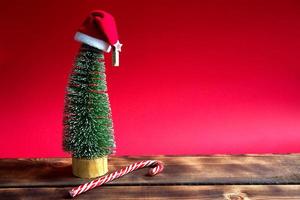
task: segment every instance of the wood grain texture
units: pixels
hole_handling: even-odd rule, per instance
[[[224,185],[208,186],[196,186],[193,185],[189,186],[129,186],[131,187],[123,186],[107,186],[99,188],[96,188],[75,198],[78,200],[91,199],[119,199],[123,200],[144,199],[181,199],[222,200],[264,200],[268,199],[277,200],[300,200],[300,185],[256,185],[252,186],[248,185],[234,185],[228,186]],[[67,191],[71,188],[67,187],[62,187],[58,188],[4,188],[0,189],[1,199],[43,200],[48,199],[70,199]]]
[[[280,155],[270,155],[237,155],[233,156],[227,155],[203,156],[167,156],[145,157],[113,157],[109,158],[109,171],[113,171],[122,167],[141,160],[153,159],[162,160],[165,164],[165,170],[160,174],[154,177],[145,176],[147,169],[136,171],[108,184],[113,185],[163,185],[185,184],[194,185],[227,184],[300,184],[300,154]],[[74,177],[72,174],[71,158],[50,158],[48,159],[4,159],[0,160],[0,187],[37,187],[72,186],[86,182],[87,180]]]

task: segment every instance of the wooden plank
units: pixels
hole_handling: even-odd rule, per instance
[[[143,169],[132,173],[108,184],[111,185],[133,185],[150,184],[155,185],[178,184],[195,184],[199,185],[218,184],[300,184],[300,154],[291,154],[289,155],[237,155],[233,156],[227,155],[203,156],[167,156],[145,157],[111,157],[109,160],[109,171],[113,171],[134,162],[147,159],[155,159],[163,161],[166,167],[162,174],[152,177],[145,176],[147,169]],[[77,178],[72,176],[71,163],[71,159],[67,158],[59,158],[55,159],[4,159],[0,160],[0,187],[20,187],[43,186],[72,186],[88,181],[83,179]]]
[[[261,200],[270,199],[275,200],[290,199],[288,200],[296,199],[300,199],[300,185],[253,185],[255,186],[247,185],[234,185],[228,186],[224,185],[208,186],[181,186],[176,186],[107,186],[100,188],[96,188],[76,197],[77,200],[92,199],[124,199],[128,200],[147,199],[191,199],[212,200],[210,199],[219,200]],[[70,199],[68,195],[68,190],[71,188],[61,188],[4,188],[0,189],[0,195],[1,199],[21,199],[25,200],[27,199],[34,200],[57,199]]]

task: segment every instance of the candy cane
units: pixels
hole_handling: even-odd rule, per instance
[[[151,177],[161,172],[164,168],[164,166],[162,162],[154,160],[144,160],[146,161],[142,161],[132,164],[117,171],[101,177],[99,178],[71,189],[68,193],[73,197],[90,190],[96,187],[98,187],[108,182],[118,178],[127,174],[133,171],[146,167],[151,167],[151,168],[148,173]]]

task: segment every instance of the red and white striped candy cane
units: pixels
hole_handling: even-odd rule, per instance
[[[153,176],[159,173],[163,170],[164,166],[162,162],[155,160],[145,160],[130,165],[121,169],[117,171],[101,177],[90,182],[81,185],[77,187],[73,188],[69,191],[69,194],[73,197],[90,190],[94,188],[102,185],[108,182],[118,178],[127,174],[135,170],[137,170],[146,167],[151,167],[151,168],[148,173],[149,175]]]

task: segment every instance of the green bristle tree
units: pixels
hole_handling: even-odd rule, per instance
[[[64,150],[70,152],[74,158],[94,159],[100,157],[105,156],[112,153],[115,146],[113,132],[113,126],[111,116],[111,110],[107,90],[105,70],[104,55],[102,51],[82,43],[79,53],[76,58],[73,70],[69,78],[69,80],[65,102],[64,119],[64,135],[63,142]]]

